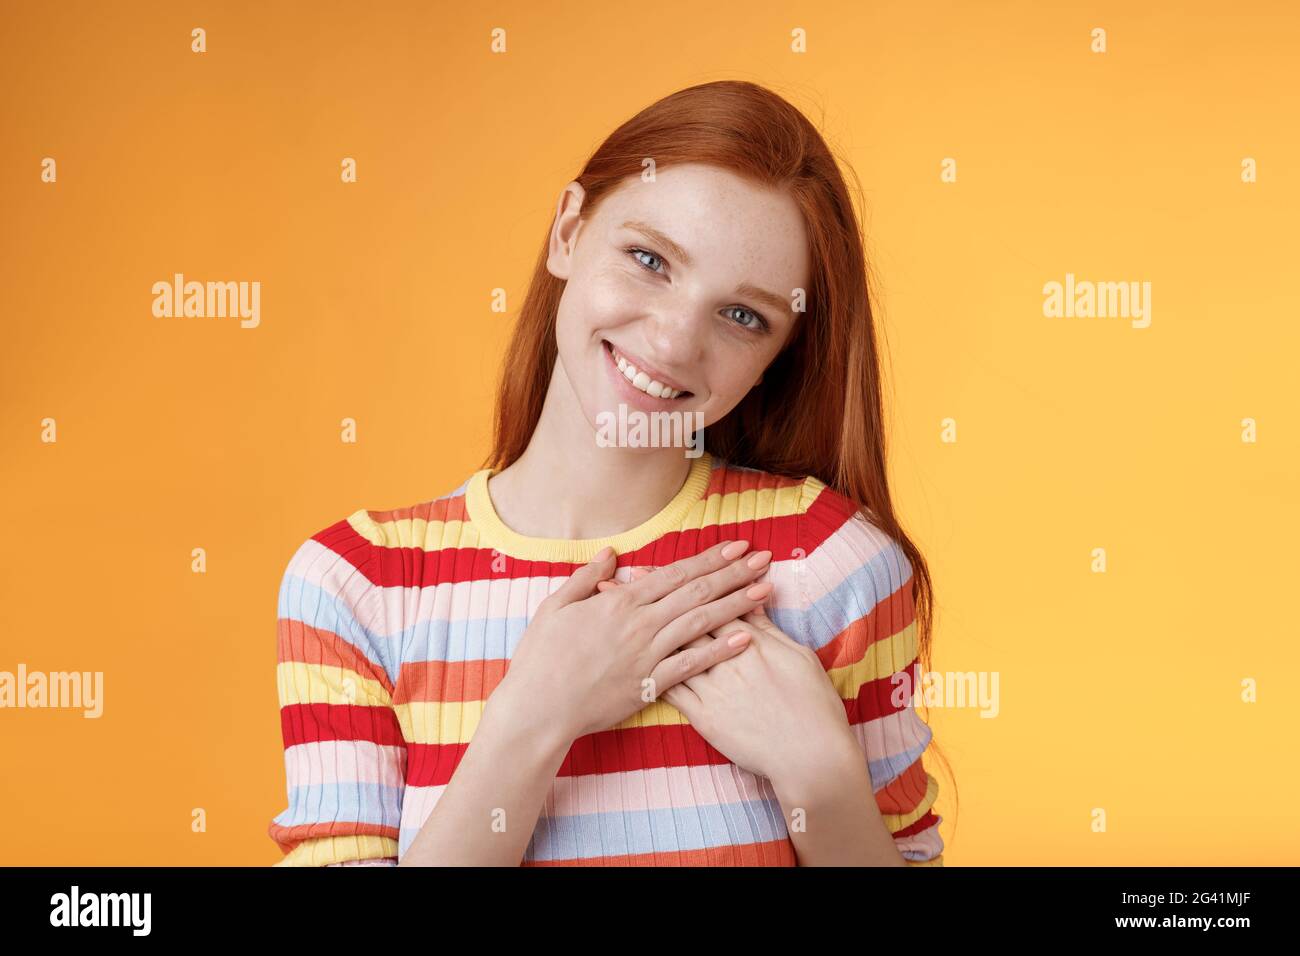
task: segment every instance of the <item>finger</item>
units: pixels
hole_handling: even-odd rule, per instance
[[[761,629],[748,620],[749,615],[745,615],[740,618],[724,623],[710,632],[716,639],[725,640],[737,634],[743,633],[755,638],[761,635]]]
[[[569,578],[543,602],[555,607],[561,607],[578,600],[584,600],[594,593],[598,582],[607,578],[616,570],[617,562],[613,548],[605,547],[588,563],[575,570]]]
[[[762,647],[772,640],[794,648],[801,648],[805,646],[793,638],[776,625],[766,613],[765,609],[761,605],[753,611],[741,617],[741,622],[753,630],[756,645]]]
[[[618,586],[623,583],[616,578],[611,578],[608,580],[599,581],[595,588],[602,593]],[[629,575],[631,579],[636,579],[644,576],[652,572],[653,568],[642,566],[632,566],[629,571]]]
[[[765,636],[771,636],[784,637],[788,640],[792,640],[774,624],[766,613],[766,609],[760,604],[757,608],[741,616],[740,621]]]
[[[702,705],[698,695],[684,684],[680,684],[668,689],[659,696],[684,715],[689,722],[696,723],[696,718]]]
[[[661,567],[639,579],[628,584],[629,591],[638,604],[649,604],[659,600],[689,581],[725,567],[742,556],[748,548],[748,541],[724,541],[702,552]]]
[[[771,582],[762,582],[744,590],[736,590],[717,600],[691,609],[662,628],[657,634],[652,644],[655,653],[664,658],[697,637],[708,633],[716,628],[749,612],[771,592]]]
[[[746,634],[735,640],[718,640],[705,637],[704,642],[698,646],[686,647],[663,658],[650,674],[659,695],[668,689],[675,687],[683,681],[703,673],[716,664],[744,652],[750,643],[750,636]]]
[[[753,585],[756,579],[766,573],[771,557],[771,551],[760,551],[748,556],[737,559],[720,569],[690,581],[646,608],[647,618],[659,628],[688,612],[692,608],[717,599],[737,589]]]

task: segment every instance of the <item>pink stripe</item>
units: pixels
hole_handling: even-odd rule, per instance
[[[295,553],[287,566],[285,574],[299,578],[333,596],[340,597],[349,608],[359,607],[363,598],[372,588],[371,581],[344,557],[314,539],[307,539]]]
[[[328,783],[366,782],[397,788],[403,787],[405,782],[402,769],[404,765],[403,747],[380,745],[365,740],[327,740],[297,744],[285,749],[287,779],[298,786]]]
[[[895,590],[911,576],[911,570],[905,554],[886,534],[864,521],[847,521],[807,557],[806,587],[810,601],[815,602],[840,585],[848,575],[855,573],[882,554],[880,567],[872,569],[873,576],[886,575]],[[888,595],[880,594],[880,600]]]
[[[770,782],[734,765],[659,768],[655,770],[586,775],[577,777],[557,777],[542,809],[541,818],[552,818],[607,812],[627,812],[738,803],[744,801],[777,800]],[[426,787],[406,787],[404,801],[403,827],[420,827],[432,811],[447,785]]]
[[[902,853],[906,851],[920,851],[924,860],[932,860],[942,852],[944,848],[939,829],[939,823],[942,817],[936,817],[936,824],[922,831],[909,837],[895,840],[896,847]]]

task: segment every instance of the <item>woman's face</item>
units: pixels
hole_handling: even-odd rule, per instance
[[[579,218],[583,187],[572,181],[560,196],[548,254],[548,271],[566,281],[557,312],[558,375],[565,375],[585,417],[595,430],[600,412],[618,413],[618,405],[643,412],[688,412],[705,427],[721,419],[742,400],[789,337],[797,315],[791,308],[809,283],[809,261],[804,221],[793,199],[713,166],[686,164],[659,170],[651,183],[634,176],[606,196],[593,217]],[[628,362],[637,370],[630,381],[626,368]]]

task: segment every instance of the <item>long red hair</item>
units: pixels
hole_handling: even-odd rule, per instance
[[[710,164],[790,194],[801,210],[807,230],[812,274],[805,305],[782,351],[765,370],[762,379],[729,414],[703,431],[707,451],[732,463],[792,477],[815,476],[857,504],[868,519],[898,542],[912,564],[919,661],[930,672],[934,596],[928,565],[895,516],[886,470],[886,436],[882,420],[882,382],[862,230],[837,160],[818,131],[800,111],[774,92],[748,81],[722,80],[689,87],[660,99],[622,124],[595,150],[576,179],[585,190],[581,215],[592,216],[604,196],[629,177],[642,175],[644,158],[653,158],[657,170],[681,163]],[[494,445],[485,467],[506,468],[522,455],[538,422],[557,356],[556,317],[564,283],[547,270],[549,226],[503,366],[496,407]]]

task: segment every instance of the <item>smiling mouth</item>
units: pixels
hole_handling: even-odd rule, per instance
[[[688,390],[678,390],[659,382],[637,367],[617,351],[608,340],[602,340],[602,344],[619,371],[632,386],[652,397],[663,399],[684,399],[694,395]]]

